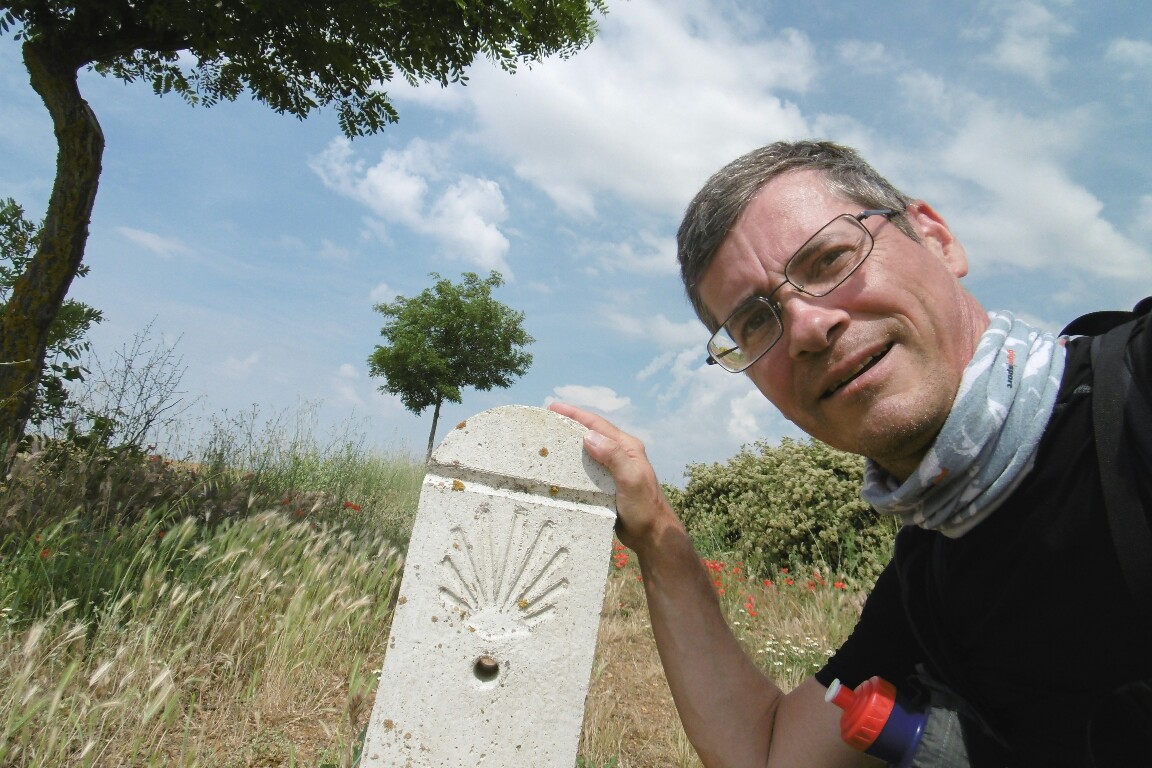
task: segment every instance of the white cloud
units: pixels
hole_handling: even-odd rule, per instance
[[[554,388],[555,399],[548,398],[545,404],[559,400],[580,407],[590,407],[606,413],[613,413],[629,406],[631,402],[630,398],[621,396],[609,387],[596,385],[592,386],[578,385],[560,385]]]
[[[891,62],[886,48],[882,43],[873,41],[849,40],[837,45],[837,53],[844,62],[855,68],[861,68],[873,71],[881,71],[887,68]]]
[[[510,244],[497,225],[505,221],[508,213],[499,184],[490,180],[465,176],[446,190],[432,208],[425,222],[425,230],[439,238],[452,253],[470,254],[469,260],[483,269],[500,271],[507,279],[512,280],[512,271],[505,259]]]
[[[334,243],[330,240],[324,239],[321,243],[319,254],[320,258],[325,261],[340,263],[346,263],[350,260],[351,254],[350,250]]]
[[[345,362],[339,366],[330,381],[332,388],[335,393],[338,402],[345,403],[354,407],[364,407],[364,401],[357,391],[356,383],[360,377],[360,372],[356,367]]]
[[[598,264],[606,273],[623,272],[646,275],[676,274],[679,269],[676,252],[675,238],[671,236],[663,236],[650,232],[640,232],[634,241],[602,245]]]
[[[179,241],[146,231],[127,227],[117,227],[116,231],[132,242],[164,259],[170,259],[182,256],[189,256],[194,253],[192,249]]]
[[[485,270],[498,270],[510,281],[514,278],[506,259],[510,244],[499,228],[509,216],[500,185],[494,181],[461,174],[445,186],[440,168],[443,162],[442,149],[417,138],[402,151],[386,150],[375,165],[370,166],[355,156],[349,140],[341,138],[332,141],[322,153],[311,160],[310,166],[327,187],[366,206],[379,220],[406,227],[417,233],[435,238],[447,258],[463,260]]]
[[[399,293],[385,283],[378,283],[369,293],[369,299],[373,305],[391,302]]]
[[[799,431],[783,419],[775,408],[752,384],[746,376],[730,374],[705,364],[698,348],[676,354],[661,376],[652,378],[652,387],[646,395],[657,404],[657,414],[644,424],[650,437],[646,448],[656,467],[684,467],[691,463],[706,463],[725,460],[735,453],[736,447],[759,440],[773,441],[784,435],[799,436]],[[678,477],[667,476],[660,478],[667,482],[678,482]]]
[[[1134,217],[1131,229],[1133,237],[1146,241],[1152,240],[1152,195],[1143,195],[1139,198],[1138,209]]]
[[[989,269],[1025,268],[1034,275],[1043,271],[1055,280],[1067,280],[1075,273],[1125,280],[1141,279],[1152,271],[1152,252],[1142,243],[1125,236],[1108,218],[1101,199],[1067,170],[1070,163],[1092,139],[1098,117],[1091,109],[1074,107],[1045,114],[1026,114],[922,71],[911,71],[900,79],[902,95],[911,110],[915,104],[939,118],[940,126],[922,149],[905,146],[884,147],[872,154],[873,161],[909,193],[927,199],[936,206],[965,244],[974,273],[984,274]]]
[[[643,340],[655,350],[681,350],[686,347],[697,348],[702,359],[707,335],[702,325],[694,319],[682,322],[674,321],[661,312],[650,316],[638,316],[625,313],[612,309],[606,309],[602,315],[606,326],[614,329],[619,336],[634,340]]]
[[[967,116],[935,159],[953,178],[974,186],[978,191],[975,207],[964,200],[973,198],[969,189],[953,202],[955,221],[979,248],[968,248],[977,263],[1009,264],[1034,270],[1066,269],[1120,279],[1142,279],[1152,270],[1152,254],[1145,246],[1124,236],[1103,214],[1103,203],[1089,190],[1069,176],[1064,158],[1079,146],[1091,125],[1085,117],[1069,111],[1049,119],[1037,119],[999,109],[992,104],[968,105]]]
[[[775,417],[779,419],[779,413],[771,403],[757,390],[752,389],[742,396],[733,398],[729,402],[729,418],[726,426],[728,435],[741,444],[747,444],[763,438],[767,431],[765,422]]]
[[[995,22],[1002,34],[994,49],[987,57],[989,62],[998,69],[1018,75],[1046,87],[1050,84],[1053,75],[1064,67],[1065,60],[1054,53],[1055,43],[1073,33],[1073,28],[1058,19],[1049,9],[1039,2],[1021,2],[1017,0],[1010,0],[993,7]]]
[[[559,208],[571,216],[588,217],[611,208],[617,199],[668,215],[677,215],[700,183],[721,164],[773,137],[807,135],[810,129],[797,107],[780,96],[781,91],[805,92],[818,71],[816,49],[806,35],[794,30],[772,30],[726,6],[723,15],[707,5],[686,1],[631,0],[614,6],[595,44],[568,61],[550,61],[510,77],[485,65],[473,71],[469,88],[393,90],[397,99],[416,101],[435,108],[460,110],[461,101],[469,104],[478,122],[466,140],[511,164],[517,175],[543,190]]]
[[[1106,60],[1122,65],[1126,68],[1124,76],[1129,78],[1138,73],[1146,75],[1152,74],[1152,42],[1123,38],[1117,38],[1108,44],[1105,55]]]
[[[245,379],[249,377],[260,361],[261,357],[259,353],[253,352],[242,359],[229,355],[220,366],[220,372],[223,377],[231,379]]]

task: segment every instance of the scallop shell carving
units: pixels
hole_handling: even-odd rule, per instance
[[[457,614],[469,629],[490,640],[523,634],[552,615],[569,582],[562,574],[569,550],[556,542],[555,524],[551,519],[533,523],[524,509],[519,507],[510,513],[494,512],[487,503],[481,503],[473,516],[474,526],[454,526],[446,553],[441,562],[441,598],[445,606]]]

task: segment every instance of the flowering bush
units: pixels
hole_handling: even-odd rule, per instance
[[[669,498],[703,552],[730,553],[743,562],[746,571],[771,579],[783,567],[830,569],[848,576],[869,587],[891,556],[891,547],[897,524],[892,518],[879,515],[858,497],[863,475],[863,459],[815,441],[796,441],[785,438],[776,447],[762,442],[744,448],[725,464],[688,466],[688,482],[684,490],[670,489]]]

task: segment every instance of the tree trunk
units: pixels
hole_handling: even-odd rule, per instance
[[[82,262],[100,174],[104,140],[98,121],[80,93],[76,76],[82,62],[45,42],[29,41],[23,45],[23,56],[33,89],[41,96],[51,116],[58,147],[55,179],[36,251],[25,273],[17,280],[0,318],[0,457],[4,467],[23,434],[44,364],[50,327]]]
[[[442,400],[438,399],[435,404],[433,419],[431,430],[429,435],[425,462],[427,463],[434,448],[434,440],[438,423],[439,416]]]

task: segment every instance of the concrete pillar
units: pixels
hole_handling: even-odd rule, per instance
[[[584,426],[545,409],[509,405],[484,412],[457,426],[432,454],[408,553],[377,697],[362,752],[361,765],[415,768],[542,767],[571,768],[575,761],[613,539],[615,487],[609,474],[583,453]]]

